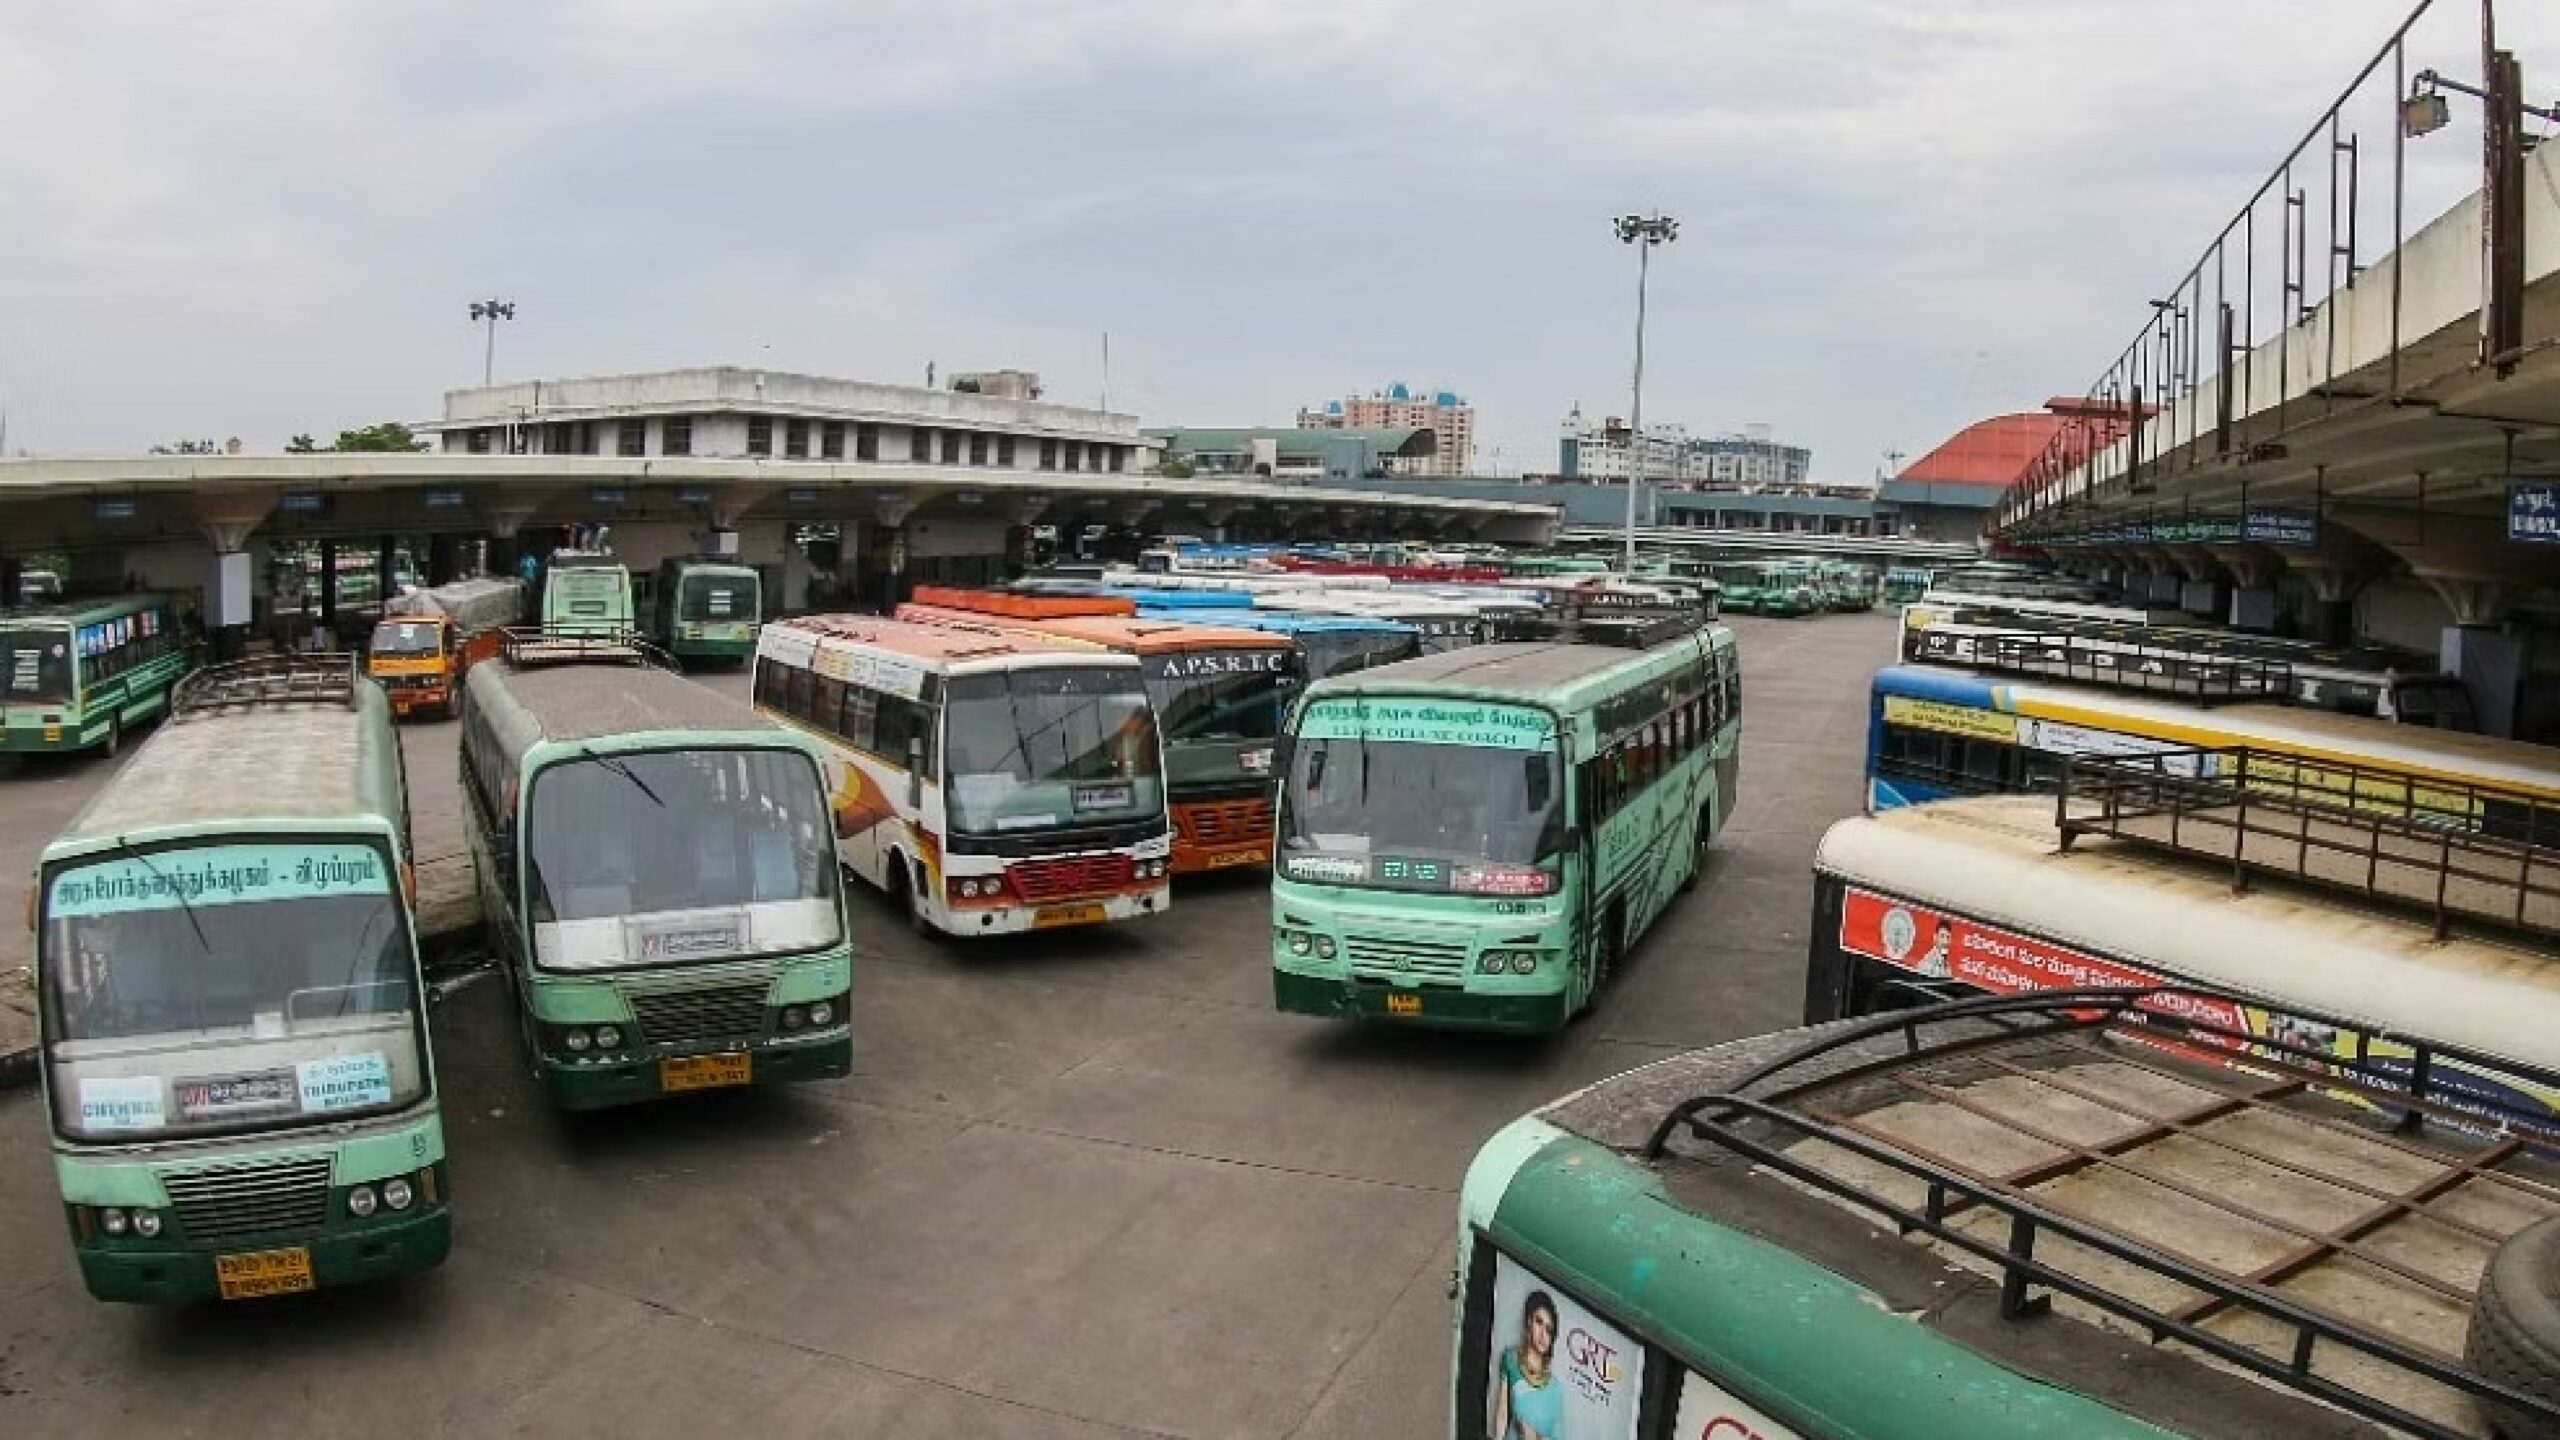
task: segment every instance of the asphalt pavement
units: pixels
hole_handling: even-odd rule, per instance
[[[1543,1100],[1677,1050],[1792,1024],[1800,1007],[1812,850],[1826,824],[1857,809],[1867,681],[1891,648],[1892,619],[1882,615],[1736,621],[1746,672],[1741,798],[1705,878],[1637,948],[1591,1017],[1544,1042],[1354,1026],[1276,1014],[1269,999],[1267,890],[1258,876],[1182,886],[1170,914],[1120,928],[973,946],[929,945],[858,889],[854,1073],[848,1080],[569,1118],[546,1109],[531,1083],[501,982],[464,978],[434,1017],[457,1215],[454,1257],[438,1271],[383,1286],[168,1312],[93,1303],[74,1272],[34,1091],[0,1092],[0,1436],[474,1435],[1040,1437],[1425,1437],[1446,1434],[1455,1189],[1482,1138]],[[0,913],[19,915],[36,852],[110,771],[106,761],[0,763]],[[406,730],[423,886],[459,847],[452,724]],[[22,994],[28,935],[0,925],[0,1010]],[[706,681],[743,697],[743,676]]]

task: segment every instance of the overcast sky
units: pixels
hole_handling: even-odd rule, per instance
[[[1711,432],[1759,421],[1814,449],[1817,478],[1866,480],[1889,449],[1920,453],[1971,419],[2082,389],[2409,7],[2410,0],[1330,0],[825,0],[821,3],[64,4],[0,2],[0,396],[11,452],[101,453],[200,435],[273,450],[290,434],[436,414],[442,389],[478,380],[482,346],[465,304],[495,294],[520,307],[497,341],[502,379],[731,362],[889,380],[1007,364],[1041,371],[1054,399],[1096,400],[1111,334],[1110,401],[1154,424],[1287,424],[1298,404],[1401,379],[1475,401],[1486,467],[1551,469],[1564,410],[1624,413],[1635,271],[1608,218],[1659,206],[1685,226],[1655,263],[1647,414]],[[2413,147],[2413,209],[2438,210],[2476,174],[2476,109],[2457,97],[2458,127]],[[2477,78],[2473,0],[2440,0],[2410,64]],[[2504,7],[2533,91],[2560,89],[2560,20],[2544,2]],[[2385,74],[2367,107],[2367,216],[2386,192]]]

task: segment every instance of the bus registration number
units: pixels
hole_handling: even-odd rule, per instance
[[[710,1088],[745,1085],[752,1081],[752,1058],[746,1051],[668,1058],[660,1062],[662,1090],[671,1093]]]
[[[1257,848],[1213,853],[1208,857],[1205,868],[1214,869],[1261,864],[1265,862],[1265,854]]]
[[[1085,903],[1043,907],[1035,912],[1032,923],[1035,929],[1097,923],[1105,919],[1104,907],[1099,904]]]
[[[302,1246],[264,1251],[215,1255],[215,1267],[220,1296],[225,1300],[251,1299],[313,1290],[315,1286],[308,1249]]]
[[[1391,1016],[1419,1016],[1422,1012],[1422,997],[1417,993],[1391,992],[1385,996],[1386,1012]]]

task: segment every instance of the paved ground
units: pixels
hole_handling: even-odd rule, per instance
[[[102,1306],[85,1298],[71,1264],[32,1091],[0,1095],[0,1433],[48,1436],[610,1433],[643,1436],[1176,1437],[1419,1437],[1445,1435],[1454,1188],[1481,1138],[1539,1101],[1677,1048],[1791,1024],[1799,1005],[1812,847],[1826,824],[1858,806],[1865,686],[1892,638],[1882,616],[1738,622],[1746,668],[1743,796],[1706,881],[1645,940],[1594,1016],[1546,1044],[1342,1026],[1274,1014],[1268,1001],[1266,892],[1253,882],[1184,889],[1172,914],[1129,930],[980,949],[927,949],[877,904],[858,907],[857,1073],[845,1082],[569,1120],[545,1110],[529,1087],[500,984],[465,984],[436,1018],[458,1208],[457,1252],[441,1271],[395,1285],[175,1314]],[[0,770],[0,914],[18,915],[34,852],[105,773],[92,763]],[[422,856],[456,847],[450,725],[408,731]],[[26,937],[0,925],[0,967],[24,964]]]

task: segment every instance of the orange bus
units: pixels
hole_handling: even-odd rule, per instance
[[[1173,825],[1173,867],[1177,875],[1268,864],[1273,850],[1272,759],[1288,700],[1303,679],[1295,647],[1285,634],[1136,617],[1123,597],[1037,596],[921,586],[896,618],[938,624],[1029,631],[1136,656],[1162,732],[1168,805]]]

